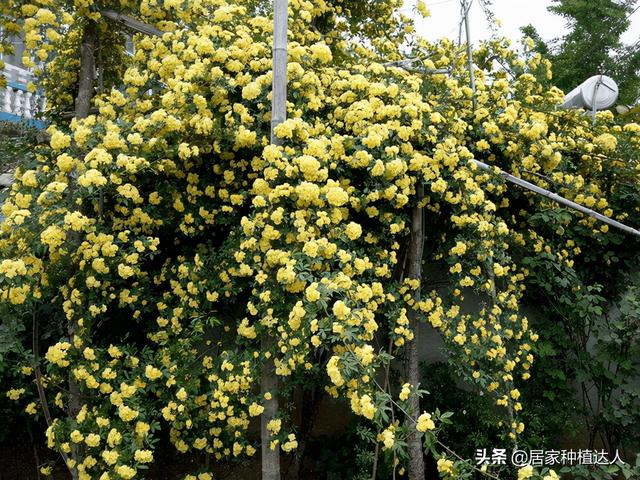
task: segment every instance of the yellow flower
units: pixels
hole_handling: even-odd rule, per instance
[[[311,45],[310,49],[312,54],[312,57],[317,60],[321,63],[328,63],[332,60],[332,56],[331,49],[324,43],[318,43]]]
[[[362,234],[362,227],[358,224],[354,222],[350,222],[347,226],[345,230],[346,235],[350,238],[348,239],[354,240],[358,239]]]
[[[51,136],[50,145],[53,150],[61,150],[70,146],[71,142],[71,138],[63,133],[59,131],[55,131]]]
[[[339,319],[344,319],[348,316],[351,311],[351,309],[341,300],[339,300],[334,303],[333,308],[332,310],[334,315]]]
[[[244,318],[239,325],[237,330],[238,334],[246,338],[251,339],[255,339],[257,336],[256,330],[254,326],[249,326],[248,322],[249,322],[247,318]]]
[[[123,421],[128,422],[134,420],[139,414],[139,412],[123,404],[119,406],[118,413],[119,416]]]
[[[493,265],[493,269],[496,276],[504,276],[507,272],[508,268],[506,268],[497,263]]]
[[[122,435],[114,428],[112,428],[109,432],[107,436],[107,442],[109,446],[113,448],[115,446],[120,444],[122,440]]]
[[[424,2],[425,1],[419,0],[418,0],[416,6],[417,11],[424,17],[426,17],[430,16],[430,13],[427,7]]]
[[[182,388],[176,393],[176,397],[181,401],[185,401],[186,400],[188,395],[187,394],[186,390],[183,388]]]
[[[25,172],[24,172],[21,178],[21,181],[25,186],[30,187],[37,187],[38,183],[36,177],[36,172],[33,170],[29,170]]]
[[[71,441],[75,443],[79,443],[83,441],[84,440],[84,436],[79,430],[75,430],[71,432],[70,437]]]
[[[110,345],[110,346],[107,351],[108,351],[109,355],[114,358],[119,358],[123,355],[120,349],[117,347],[113,345]]]
[[[140,438],[144,438],[146,436],[150,429],[150,425],[149,424],[144,422],[138,421],[135,428],[136,436]]]
[[[135,469],[126,465],[121,465],[117,467],[116,467],[115,471],[121,478],[125,480],[129,480],[133,478],[136,474],[137,473]]]
[[[305,293],[306,298],[311,302],[314,302],[320,299],[321,295],[319,291],[317,290],[318,284],[314,282],[309,286],[306,288]]]
[[[51,347],[50,346],[45,356],[48,361],[61,367],[65,367],[69,366],[70,362],[66,358],[67,354],[67,350],[71,347],[71,344],[67,342],[59,342]]]
[[[437,462],[437,471],[443,474],[453,476],[454,474],[454,465],[453,461],[444,458],[440,458]]]
[[[467,249],[467,245],[463,242],[460,241],[456,242],[456,246],[450,249],[450,254],[459,256],[464,255]]]
[[[82,175],[78,179],[78,185],[85,187],[98,186],[103,186],[107,184],[107,179],[103,176],[101,172],[95,169],[89,169]]]
[[[408,399],[411,392],[411,384],[409,383],[404,383],[402,387],[399,395],[399,399],[403,401],[407,400]]]
[[[264,410],[264,407],[254,402],[249,407],[249,415],[253,417],[258,416],[262,414]]]
[[[280,419],[271,419],[267,424],[267,429],[270,433],[270,434],[275,436],[276,435],[280,432],[282,420]]]
[[[360,360],[362,365],[365,366],[371,364],[374,358],[374,350],[372,346],[367,344],[361,347],[355,347],[355,353]]]
[[[608,133],[605,133],[600,135],[594,139],[594,143],[598,145],[603,149],[609,152],[616,150],[617,146],[617,141],[616,137]]]
[[[9,390],[6,394],[9,399],[14,400],[14,401],[19,399],[21,395],[25,392],[25,391],[24,387],[20,389],[13,389]]]
[[[85,443],[90,447],[98,447],[100,443],[101,439],[99,435],[92,433],[85,437]]]
[[[293,433],[288,435],[287,441],[283,443],[281,449],[285,452],[290,452],[294,450],[298,447],[298,443],[295,434],[294,435]]]
[[[119,264],[118,267],[118,273],[122,278],[126,279],[132,277],[135,273],[135,271],[131,266],[123,264]]]
[[[343,205],[347,202],[349,197],[348,193],[338,186],[334,186],[327,189],[326,196],[328,202],[332,205],[338,207]]]
[[[117,451],[113,450],[107,450],[103,451],[101,456],[107,465],[112,465],[116,463],[119,457],[119,455]]]
[[[530,478],[533,474],[533,467],[529,465],[528,465],[519,469],[517,473],[517,480],[525,480]]]
[[[53,250],[60,246],[65,242],[66,238],[66,233],[58,226],[53,225],[48,227],[40,234],[40,238],[42,242],[48,246],[50,250]]]
[[[153,366],[149,365],[148,364],[145,368],[145,375],[148,379],[153,381],[158,379],[162,377],[163,374],[161,370]]]
[[[10,279],[14,278],[19,275],[27,275],[27,269],[25,263],[21,260],[3,260],[0,264],[0,273],[6,277]]]
[[[338,365],[339,361],[339,357],[335,356],[332,356],[327,364],[326,369],[329,376],[333,384],[339,387],[344,384],[344,380],[340,372]]]
[[[420,415],[416,425],[416,429],[421,432],[426,432],[435,429],[435,424],[431,418],[430,414],[425,412]]]
[[[252,82],[245,86],[242,91],[242,97],[247,100],[253,100],[259,96],[261,92],[261,87],[257,82]]]
[[[370,420],[374,418],[377,409],[373,403],[371,397],[365,393],[360,399],[360,411],[361,415]]]
[[[300,169],[306,181],[313,181],[318,179],[321,177],[320,170],[321,165],[319,161],[315,158],[309,155],[305,155],[298,158],[297,161]]]
[[[395,442],[395,438],[394,427],[390,426],[378,435],[378,440],[383,442],[383,450],[388,450],[392,448]]]
[[[153,461],[153,455],[152,451],[148,450],[136,450],[134,454],[134,458],[137,462],[142,463],[149,463]]]

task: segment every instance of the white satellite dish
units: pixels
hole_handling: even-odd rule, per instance
[[[613,106],[618,98],[619,91],[616,82],[611,78],[605,75],[596,75],[588,79],[565,96],[565,101],[562,107],[566,109],[574,108],[592,110],[604,110]]]

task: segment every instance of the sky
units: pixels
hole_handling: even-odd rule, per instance
[[[522,37],[519,28],[530,23],[535,26],[543,39],[547,40],[564,35],[566,31],[565,22],[561,17],[548,12],[546,8],[551,4],[551,0],[493,0],[491,9],[497,19],[501,20],[502,26],[498,28],[498,33],[516,41]],[[431,13],[431,18],[420,19],[417,26],[419,33],[432,41],[446,36],[453,39],[458,39],[458,27],[460,19],[460,0],[423,0]],[[487,20],[479,4],[479,0],[474,0],[470,12],[472,36],[472,42],[488,38],[491,34]],[[632,24],[623,37],[624,43],[636,43],[640,38],[640,9],[631,16]],[[407,14],[415,4],[415,0],[406,0],[404,8]]]

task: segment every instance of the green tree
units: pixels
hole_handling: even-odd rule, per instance
[[[637,9],[638,0],[554,0],[554,4],[549,7],[550,11],[563,17],[567,22],[570,30],[564,37],[545,43],[531,24],[522,29],[523,33],[534,40],[536,50],[554,63],[554,84],[565,91],[569,91],[589,77],[601,73],[607,74],[616,80],[620,88],[620,103],[633,104],[640,95],[640,42],[630,45],[623,44],[621,37],[628,29],[631,23],[631,16]]]

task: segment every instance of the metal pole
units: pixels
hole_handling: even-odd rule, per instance
[[[472,160],[478,167],[489,172],[495,172],[506,180],[554,201],[560,204],[581,212],[598,220],[604,223],[636,236],[640,237],[640,231],[630,227],[574,202],[567,199],[559,195],[498,169],[498,171],[486,164],[477,160]]]
[[[280,480],[280,448],[278,444],[271,448],[271,436],[267,427],[269,422],[277,416],[279,406],[278,395],[278,379],[275,369],[273,354],[272,350],[277,350],[277,343],[275,338],[271,337],[269,331],[264,331],[262,342],[263,354],[270,352],[272,357],[265,358],[261,374],[261,392],[264,400],[264,409],[261,419],[261,460],[262,480]],[[275,145],[282,145],[282,140],[275,134],[275,128],[286,119],[287,81],[287,46],[288,14],[288,0],[274,0],[273,76],[272,85],[271,143]]]
[[[595,126],[596,124],[597,116],[596,118],[597,110],[597,103],[598,98],[597,96],[598,90],[600,86],[602,83],[602,76],[601,74],[599,79],[595,84],[594,88],[592,112],[592,125]]]
[[[471,88],[473,93],[473,110],[475,111],[477,107],[476,91],[475,74],[474,72],[473,57],[469,17],[469,13],[471,2],[470,2],[465,14],[464,20],[466,33],[467,45],[468,66],[469,70]]]
[[[106,9],[100,11],[101,15],[105,17],[118,22],[135,31],[152,36],[162,36],[164,32],[161,31],[153,26],[140,21],[130,16],[111,10]]]
[[[640,237],[640,231],[637,230],[624,224],[562,197],[552,192],[510,174],[499,169],[495,170],[489,165],[474,159],[472,161],[480,168],[486,171],[497,173],[506,180],[538,194],[546,197],[560,204],[581,212],[604,223],[636,236]],[[471,72],[472,88],[476,86],[473,74],[472,64],[469,72]],[[402,62],[397,62],[397,66],[401,68],[408,69]],[[599,88],[598,83],[595,88]],[[474,107],[475,105],[475,95],[474,97]]]
[[[288,0],[275,0],[274,5],[274,30],[273,63],[272,98],[271,139],[271,143],[275,145],[280,145],[281,141],[275,133],[275,127],[286,120],[287,82],[287,35],[288,13]]]

